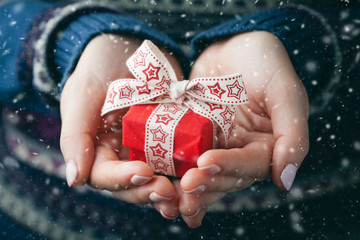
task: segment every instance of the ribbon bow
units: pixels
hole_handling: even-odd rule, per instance
[[[218,77],[213,77],[197,78],[190,80],[178,81],[175,73],[169,62],[157,47],[150,40],[145,40],[132,56],[127,60],[126,65],[136,79],[121,79],[114,81],[110,84],[102,111],[102,116],[111,111],[127,107],[138,104],[152,104],[159,103],[159,107],[153,111],[158,113],[167,112],[173,115],[168,116],[179,121],[186,112],[190,109],[196,113],[211,120],[221,128],[225,136],[226,144],[233,126],[233,117],[235,113],[235,109],[234,105],[245,104],[248,100],[241,74],[235,74]],[[151,151],[146,149],[157,143],[145,143],[145,150],[149,158],[159,156],[152,156]],[[163,156],[167,163],[172,162],[172,154],[168,156]],[[166,126],[159,125],[157,129],[165,130]],[[171,143],[163,141],[164,149]],[[172,132],[171,128],[166,130]],[[150,132],[151,128],[145,131]],[[172,145],[166,148],[172,148]]]

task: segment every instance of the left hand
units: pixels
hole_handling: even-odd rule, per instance
[[[129,161],[128,150],[122,146],[121,117],[126,113],[126,109],[118,110],[101,117],[100,113],[105,99],[108,86],[110,82],[120,78],[131,78],[132,74],[127,68],[125,62],[142,42],[133,37],[108,34],[102,34],[93,38],[86,46],[80,57],[75,69],[64,86],[61,99],[61,110],[62,126],[60,143],[63,156],[67,165],[66,174],[69,187],[79,187],[86,183],[95,188],[109,191],[120,200],[136,204],[153,204],[164,217],[173,218],[178,215],[178,195],[170,180],[163,176],[155,176],[150,166],[140,161]],[[178,77],[181,78],[182,72],[179,63],[167,50],[161,49],[171,63]]]
[[[285,49],[280,40],[270,33],[261,31],[239,34],[227,40],[215,43],[205,49],[196,61],[191,72],[190,79],[199,77],[218,76],[236,73],[242,73],[249,99],[249,104],[238,106],[235,121],[235,128],[229,140],[228,149],[218,149],[205,152],[198,160],[198,168],[190,169],[182,178],[180,182],[173,182],[180,197],[179,208],[185,222],[192,228],[199,226],[204,218],[207,208],[223,197],[229,192],[237,191],[247,188],[256,181],[264,179],[269,176],[271,171],[273,182],[280,190],[289,190],[295,177],[296,171],[307,154],[309,146],[308,138],[308,103],[306,90],[296,73]],[[225,148],[224,139],[220,139],[220,147]]]

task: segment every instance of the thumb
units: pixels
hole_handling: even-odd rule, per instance
[[[308,116],[308,101],[306,91],[304,87],[294,71],[288,68],[283,71],[279,71],[275,78],[273,78],[269,87],[273,90],[269,94],[267,104],[272,122],[274,134],[276,141],[273,153],[272,175],[275,185],[282,190],[290,190],[296,175],[297,171],[308,152],[309,147]]]
[[[67,81],[63,90],[61,98],[61,110],[62,126],[60,142],[60,147],[66,163],[66,175],[69,186],[78,187],[82,185],[88,180],[93,164],[95,157],[95,139],[101,119],[101,109],[105,99],[107,88],[107,82],[129,74],[125,65],[125,60],[129,54],[125,54],[130,47],[130,52],[136,48],[139,44],[137,41],[119,36],[108,35],[104,34],[96,37],[90,41],[82,53],[75,69]]]
[[[61,101],[61,111],[62,125],[60,143],[61,150],[66,164],[66,177],[69,186],[74,187],[82,186],[88,180],[95,157],[95,151],[94,142],[101,117],[100,116],[100,111],[106,94],[101,91],[98,91],[99,87],[97,87],[96,81],[89,79],[83,79],[73,74],[68,80],[63,91]],[[81,83],[86,82],[86,87]]]

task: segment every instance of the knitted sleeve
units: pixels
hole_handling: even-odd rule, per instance
[[[222,40],[243,32],[256,31],[267,31],[272,33],[278,37],[283,43],[288,53],[297,73],[302,80],[308,92],[311,108],[311,113],[317,113],[324,109],[334,95],[335,90],[340,80],[341,55],[336,36],[330,25],[322,15],[315,11],[304,6],[289,6],[281,8],[274,9],[243,16],[229,21],[205,31],[194,37],[192,41],[193,49],[191,56],[193,62],[205,48],[216,41]]]
[[[72,72],[83,50],[91,39],[100,34],[104,33],[125,34],[134,36],[140,39],[150,39],[156,44],[169,50],[186,66],[186,58],[179,47],[167,36],[153,29],[144,23],[134,18],[118,12],[107,5],[96,2],[82,2],[67,4],[48,5],[44,3],[24,1],[20,1],[15,4],[7,4],[3,12],[16,11],[16,4],[22,7],[24,13],[38,4],[39,8],[31,16],[24,16],[20,14],[16,21],[23,22],[23,17],[30,19],[17,36],[12,38],[21,39],[11,45],[19,49],[11,60],[13,66],[7,66],[6,71],[12,72],[12,77],[5,85],[17,85],[10,90],[1,86],[0,90],[13,98],[24,91],[29,90],[26,94],[26,102],[22,96],[21,106],[34,107],[39,108],[39,104],[50,110],[58,108],[61,89]],[[6,32],[10,37],[14,34],[9,26]],[[12,104],[4,98],[0,100]]]
[[[31,88],[31,70],[28,68],[31,64],[32,60],[24,56],[33,54],[32,48],[33,38],[26,34],[31,31],[35,33],[40,26],[33,26],[33,29],[30,29],[31,24],[39,12],[44,11],[48,6],[48,4],[37,2],[9,1],[4,3],[0,4],[0,103],[16,104],[25,99],[31,93],[25,94],[26,91]],[[33,34],[34,38],[37,34]]]

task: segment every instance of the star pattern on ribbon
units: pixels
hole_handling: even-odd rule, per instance
[[[162,123],[166,125],[168,125],[169,122],[175,119],[173,118],[167,113],[168,114],[160,114],[156,115],[156,123]]]
[[[139,94],[150,94],[150,92],[149,88],[147,84],[142,85],[144,86],[136,86],[137,89]]]
[[[155,84],[156,88],[154,88],[160,90],[165,88],[166,86],[170,85],[171,80],[168,79],[164,76],[163,76],[161,81]]]
[[[128,82],[125,86],[119,87],[119,98],[122,99],[127,99],[131,100],[132,99],[132,95],[135,91],[134,89],[130,87],[129,83]]]
[[[169,134],[164,131],[160,125],[159,127],[155,129],[151,129],[150,132],[152,133],[153,137],[153,141],[159,141],[163,143],[165,143],[166,138]]]
[[[203,94],[205,94],[206,89],[202,84],[198,83],[194,88],[194,90],[196,90],[202,93]]]
[[[209,106],[210,110],[211,111],[218,110],[222,110],[223,108],[223,106],[222,105],[209,102],[204,103]]]
[[[153,165],[157,171],[158,172],[162,172],[160,173],[166,174],[167,170],[168,172],[167,168],[169,167],[169,164],[165,163],[164,161],[159,158],[160,159],[154,160],[151,161]]]
[[[181,111],[181,107],[180,109],[177,105],[165,105],[164,113],[165,112],[169,112],[167,113],[175,114],[179,111]]]
[[[228,108],[230,107],[226,107],[225,111],[221,112],[220,114],[222,117],[224,121],[224,123],[225,125],[233,123],[232,122],[232,118],[235,112],[232,111]]]
[[[216,83],[212,86],[208,86],[209,89],[211,94],[214,95],[220,99],[221,99],[222,95],[226,92],[225,90],[221,88],[220,84],[218,82]]]
[[[234,97],[239,100],[240,100],[241,96],[241,92],[242,93],[244,88],[241,86],[240,85],[238,81],[236,81],[231,85],[227,85],[227,89],[229,90],[228,93],[228,97]]]
[[[161,158],[165,158],[165,156],[168,151],[165,149],[158,143],[156,146],[150,146],[150,148],[152,151],[154,156],[161,157]]]
[[[114,100],[117,94],[116,90],[115,92],[115,87],[112,87],[109,93],[108,100],[106,101],[112,104],[114,104]]]
[[[160,67],[157,67],[155,66],[150,62],[147,68],[142,71],[143,72],[145,76],[147,81],[155,80],[159,80],[159,75]]]
[[[148,54],[149,53],[144,53],[140,50],[136,52],[134,58],[133,57],[134,66],[135,68],[139,66],[145,66],[145,60]]]

